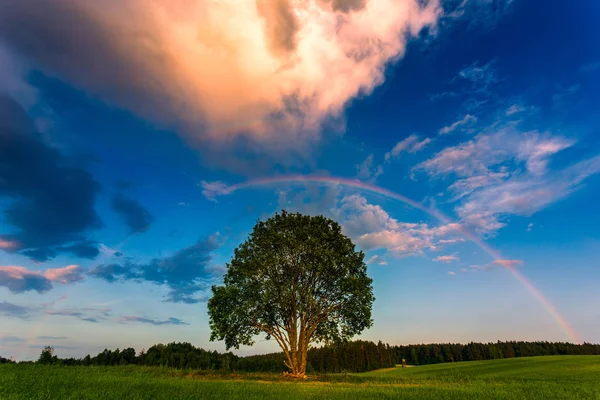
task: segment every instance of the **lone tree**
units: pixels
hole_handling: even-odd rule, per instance
[[[357,251],[351,240],[342,234],[339,224],[323,216],[309,216],[283,211],[264,221],[258,222],[247,240],[238,247],[224,277],[224,286],[212,286],[213,297],[208,302],[211,332],[211,340],[224,340],[228,350],[243,345],[253,345],[255,336],[264,333],[267,339],[274,338],[285,354],[285,363],[294,377],[305,377],[307,362],[307,353],[311,343],[345,341],[372,325],[371,310],[374,299],[372,284],[372,279],[368,277],[363,252]]]

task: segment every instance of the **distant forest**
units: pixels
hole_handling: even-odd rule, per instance
[[[568,343],[534,342],[511,342],[452,344],[429,344],[397,346],[366,341],[354,341],[346,343],[309,349],[307,373],[318,373],[362,372],[394,366],[402,363],[403,358],[408,365],[422,365],[439,363],[550,355],[600,355],[600,345],[586,343],[579,345]],[[61,359],[55,355],[51,347],[45,347],[37,363],[67,366],[107,366],[130,365],[156,366],[209,371],[238,372],[281,372],[285,370],[283,353],[276,353],[243,357],[236,356],[232,353],[222,353],[200,349],[188,343],[171,343],[166,345],[158,344],[138,353],[132,348],[120,350],[106,350],[93,357],[89,355],[81,359],[69,358]],[[12,361],[0,357],[2,363]]]

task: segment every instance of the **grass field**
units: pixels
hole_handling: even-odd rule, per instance
[[[600,399],[600,356],[549,356],[488,361],[442,364],[409,368],[393,368],[361,374],[343,374],[322,376],[303,382],[285,381],[277,374],[211,375],[157,368],[133,367],[60,367],[32,365],[0,365],[0,399],[167,399],[171,400],[190,399],[408,399]]]

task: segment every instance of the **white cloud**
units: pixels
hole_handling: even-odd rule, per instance
[[[442,135],[450,133],[461,127],[467,126],[473,124],[477,122],[477,118],[471,114],[467,114],[464,118],[455,122],[448,126],[442,128],[439,132]]]
[[[226,195],[232,193],[232,190],[230,186],[224,183],[219,181],[210,182],[202,180],[200,185],[202,188],[202,194],[208,199],[212,201],[216,201],[216,196]]]
[[[385,154],[385,161],[388,162],[393,158],[399,157],[402,152],[415,153],[423,150],[426,146],[432,142],[432,139],[428,138],[421,140],[418,135],[413,134],[399,142],[393,147],[391,151]]]
[[[457,274],[455,272],[451,271],[450,272],[449,270],[448,275],[454,276]]]
[[[389,265],[388,264],[388,262],[380,256],[378,255],[373,255],[373,256],[369,258],[366,262],[366,264]]]
[[[374,165],[374,155],[370,154],[361,164],[357,165],[357,175],[359,179],[371,181],[375,181],[383,172],[383,167],[380,165]]]
[[[459,258],[454,255],[447,255],[443,256],[439,256],[433,259],[433,261],[437,262],[450,263],[457,261],[459,261]]]
[[[334,210],[334,215],[343,227],[344,233],[354,239],[358,245],[367,251],[381,249],[391,252],[394,256],[402,256],[420,254],[427,250],[435,250],[439,239],[457,233],[460,227],[455,224],[451,224],[434,227],[421,223],[411,223],[401,222],[393,218],[384,210],[380,206],[371,204],[363,197],[359,195],[352,195],[342,198],[340,206]]]
[[[447,188],[454,193],[456,197],[454,199],[456,200],[470,194],[478,189],[499,183],[510,175],[506,172],[490,172],[486,174],[474,176],[467,178],[458,180]]]
[[[521,105],[517,104],[513,104],[505,111],[506,116],[510,116],[524,111],[527,109]]]
[[[533,229],[534,225],[533,223],[529,223],[527,228],[527,232],[531,232]]]
[[[446,176],[459,178],[448,187],[454,195],[453,200],[461,202],[455,208],[462,224],[483,234],[493,234],[506,225],[508,217],[512,215],[528,216],[565,197],[580,187],[581,182],[589,176],[600,172],[600,155],[564,168],[551,170],[550,163],[554,155],[574,145],[575,141],[566,137],[533,131],[521,133],[516,129],[516,125],[506,124],[491,127],[471,140],[461,144],[447,148],[417,166],[415,170],[425,171],[432,176]]]

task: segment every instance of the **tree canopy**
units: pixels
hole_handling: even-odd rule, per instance
[[[367,276],[367,269],[362,251],[357,251],[351,240],[342,234],[340,224],[323,216],[310,216],[283,211],[264,221],[258,221],[248,239],[237,248],[224,276],[224,285],[212,287],[213,295],[208,304],[212,340],[224,340],[227,349],[254,344],[254,337],[262,333],[269,339],[274,338],[286,356],[285,364],[294,376],[304,376],[307,363],[307,353],[311,343],[323,342],[328,343],[345,341],[372,325],[371,309],[374,301],[372,279]]]

